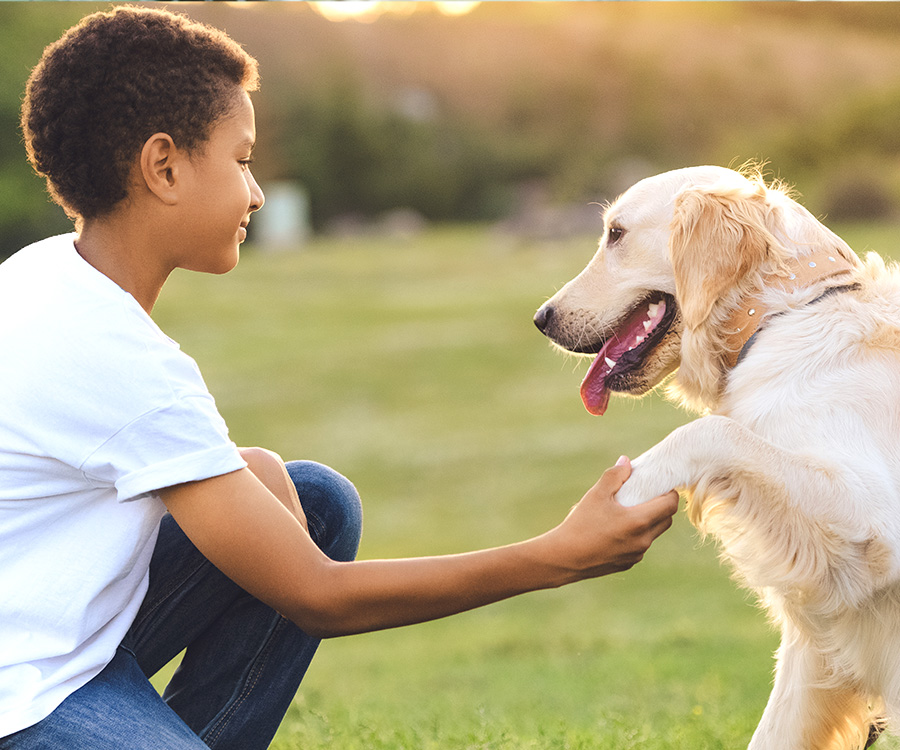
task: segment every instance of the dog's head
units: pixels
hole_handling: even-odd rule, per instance
[[[715,407],[725,382],[726,329],[729,317],[742,298],[761,287],[764,276],[782,271],[786,261],[825,243],[845,257],[856,259],[851,250],[781,189],[767,187],[761,179],[718,167],[694,167],[665,173],[638,182],[608,208],[599,249],[587,267],[537,311],[535,323],[554,343],[571,352],[596,355],[582,385],[582,398],[590,413],[603,414],[611,392],[641,396],[678,369],[670,393],[685,404],[699,409]]]

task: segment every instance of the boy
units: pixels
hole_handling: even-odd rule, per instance
[[[265,200],[248,167],[256,134],[250,93],[257,87],[256,62],[226,35],[166,11],[125,7],[87,17],[48,49],[30,77],[21,119],[29,157],[56,199],[76,221],[76,234],[36,242],[0,267],[0,521],[0,749],[176,750],[209,747],[249,750],[268,746],[322,637],[369,631],[441,617],[532,590],[556,586],[629,568],[670,524],[678,503],[674,492],[633,509],[621,508],[612,496],[630,472],[626,460],[604,475],[560,525],[542,536],[506,547],[444,557],[353,562],[360,532],[359,500],[351,483],[328,468],[308,462],[285,463],[265,450],[235,448],[194,363],[148,317],[169,273],[176,267],[221,274],[233,268],[251,215]],[[183,663],[161,699],[146,679],[186,647]]]

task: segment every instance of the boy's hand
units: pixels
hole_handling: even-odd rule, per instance
[[[640,561],[652,542],[672,525],[674,513],[678,510],[678,494],[673,491],[642,504],[627,508],[617,502],[614,495],[631,474],[630,460],[623,456],[613,468],[608,469],[558,527],[549,533],[558,545],[558,564],[568,567],[577,578],[592,578],[628,569]]]

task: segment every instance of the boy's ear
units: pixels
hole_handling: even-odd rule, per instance
[[[179,157],[183,155],[178,150],[171,136],[165,133],[156,133],[147,139],[140,153],[139,173],[147,188],[163,202],[168,205],[175,205],[178,197]]]

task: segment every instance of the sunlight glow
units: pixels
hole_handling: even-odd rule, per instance
[[[454,16],[464,15],[470,12],[480,4],[481,0],[444,0],[433,3],[442,14]]]
[[[469,13],[480,4],[480,0],[443,0],[436,2],[416,2],[373,0],[326,0],[308,3],[312,8],[325,18],[332,21],[342,21],[351,20],[371,22],[385,14],[400,15],[408,15],[421,9],[434,8],[444,15],[459,16]]]

